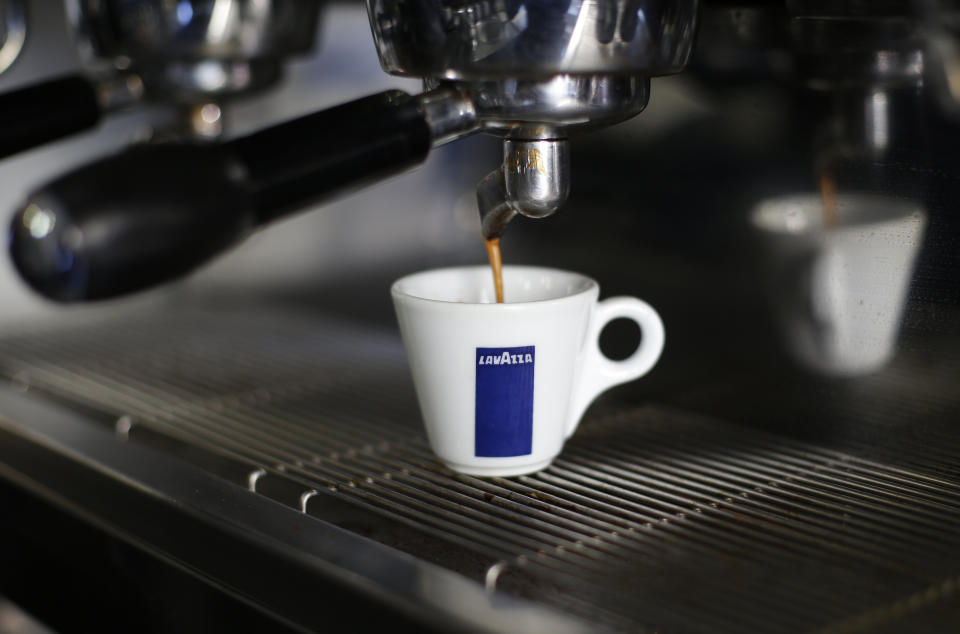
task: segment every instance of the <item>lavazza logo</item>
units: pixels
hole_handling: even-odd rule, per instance
[[[532,354],[513,354],[506,351],[499,355],[485,355],[479,356],[478,365],[516,365],[533,363],[533,358]]]
[[[529,455],[532,451],[533,401],[536,351],[535,346],[518,346],[514,347],[476,348],[475,437],[474,455],[478,457],[505,457]]]

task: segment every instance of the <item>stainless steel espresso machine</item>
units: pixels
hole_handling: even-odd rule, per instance
[[[945,0],[842,1],[794,0],[367,0],[365,5],[274,0],[0,0],[0,184],[9,203],[7,304],[43,296],[36,313],[0,319],[0,624],[13,603],[58,631],[339,630],[379,627],[417,631],[944,632],[960,620],[960,156],[960,7]],[[552,467],[527,477],[477,478],[447,471],[430,453],[388,298],[389,282],[414,269],[484,261],[481,239],[504,236],[505,261],[580,270],[599,280],[606,295],[638,294],[659,308],[668,332],[663,360],[649,376],[600,399]],[[601,336],[601,348],[614,359],[636,347],[637,333],[615,322]],[[311,257],[242,285],[236,279],[322,248],[337,253],[320,267]],[[422,80],[422,89],[377,91],[398,78]],[[363,50],[390,75],[367,76]],[[55,49],[73,60],[52,71]],[[70,165],[55,164],[59,150],[75,157]],[[338,81],[357,89],[341,99]]]
[[[215,145],[181,142],[139,146],[66,175],[31,194],[12,230],[11,254],[24,279],[45,295],[65,301],[109,297],[168,279],[198,265],[254,228],[351,184],[385,176],[423,161],[430,149],[482,130],[503,137],[503,165],[480,182],[477,195],[486,238],[498,235],[514,215],[549,216],[565,202],[570,188],[569,134],[616,123],[641,112],[649,97],[649,77],[681,71],[694,41],[695,1],[618,7],[613,3],[589,3],[574,12],[564,3],[506,6],[424,7],[402,3],[370,4],[369,15],[381,61],[387,72],[423,78],[428,91],[415,97],[391,91]],[[89,23],[95,52],[133,65],[162,96],[190,102],[190,128],[204,139],[219,130],[219,107],[207,99],[264,86],[278,74],[276,57],[296,51],[305,34],[283,30],[310,24],[317,10],[297,17],[294,5],[279,3],[274,14],[254,4],[219,11],[223,4],[189,10],[189,28],[197,12],[206,17],[198,38],[186,27],[176,30],[179,9],[138,2],[112,9],[80,3],[81,24]],[[19,113],[54,85],[29,88],[12,97]],[[219,13],[235,12],[232,36],[216,41]],[[6,145],[14,149],[45,136],[40,132]],[[136,182],[135,190],[120,194],[116,180]],[[85,104],[96,112],[91,86]],[[303,140],[323,138],[322,148]]]

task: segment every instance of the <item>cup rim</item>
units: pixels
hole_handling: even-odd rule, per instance
[[[838,204],[850,204],[851,200],[857,203],[872,202],[885,207],[887,213],[858,222],[846,223],[841,222],[834,231],[877,227],[898,222],[916,216],[921,223],[925,217],[924,207],[919,201],[862,191],[850,191],[837,194]],[[821,234],[825,229],[821,224],[810,224],[801,228],[792,228],[766,221],[764,217],[771,214],[771,208],[793,204],[803,207],[805,215],[808,206],[821,200],[819,192],[797,192],[765,198],[757,202],[752,208],[749,215],[750,223],[754,230],[768,234],[798,236]],[[781,215],[787,210],[781,210]]]
[[[401,290],[400,286],[417,277],[444,272],[490,270],[489,264],[467,265],[433,268],[408,274],[394,281],[391,286],[391,296],[396,300],[405,300],[439,306],[455,307],[459,309],[482,310],[515,310],[523,307],[540,306],[569,302],[599,290],[599,283],[589,276],[573,271],[550,267],[511,264],[502,266],[504,271],[513,270],[537,271],[574,276],[585,282],[586,286],[581,290],[564,296],[538,300],[499,303],[493,302],[466,302],[427,298]]]

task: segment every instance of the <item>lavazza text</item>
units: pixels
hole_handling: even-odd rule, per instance
[[[532,363],[533,359],[532,354],[511,354],[505,351],[500,355],[491,355],[479,356],[478,365],[512,365]]]

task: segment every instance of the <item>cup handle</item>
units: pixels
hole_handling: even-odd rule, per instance
[[[624,296],[609,298],[597,304],[592,315],[585,342],[587,349],[584,355],[584,361],[570,411],[572,415],[567,426],[566,437],[570,436],[576,429],[583,414],[592,401],[600,394],[613,386],[633,380],[646,374],[657,362],[663,349],[665,336],[663,323],[658,314],[649,304],[637,298]],[[611,321],[618,318],[627,318],[637,323],[641,331],[641,341],[638,347],[628,358],[618,361],[606,357],[599,348],[599,336],[604,327]]]

